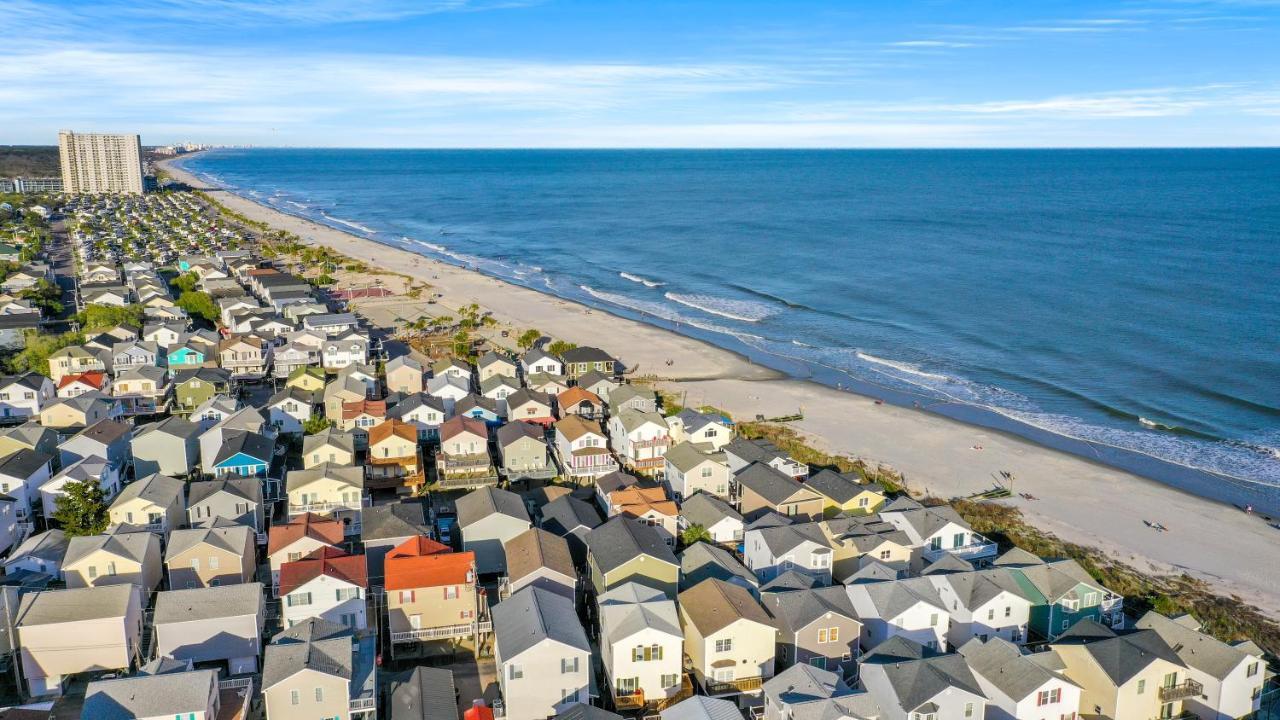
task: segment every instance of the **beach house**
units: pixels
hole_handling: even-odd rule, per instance
[[[335,518],[344,524],[347,536],[360,533],[360,512],[365,503],[365,471],[363,467],[344,466],[326,462],[308,469],[289,471],[286,477],[286,491],[288,499],[288,516],[292,518],[311,513]]]
[[[764,681],[774,675],[777,632],[770,617],[751,594],[740,586],[717,579],[707,579],[679,594],[679,603],[681,627],[684,635],[684,649],[694,676],[706,695],[714,697],[734,696],[745,693],[758,696]]]
[[[554,424],[555,449],[563,475],[568,479],[579,484],[585,484],[617,470],[618,464],[608,449],[608,440],[597,422],[575,415],[569,415]]]
[[[458,488],[477,487],[496,484],[498,477],[496,468],[493,464],[489,452],[488,428],[484,422],[473,418],[458,416],[444,422],[440,427],[440,448],[436,454],[437,482],[443,487]]]
[[[615,451],[625,466],[632,471],[647,475],[656,475],[665,468],[664,456],[672,441],[662,415],[631,410],[623,410],[610,417],[608,431]]]
[[[17,632],[21,668],[30,696],[41,697],[62,694],[64,678],[79,673],[108,670],[126,670],[141,659],[142,612],[140,595],[132,585],[109,586],[32,592],[22,595],[13,626]]]
[[[286,562],[296,561],[325,549],[337,550],[343,543],[345,536],[343,523],[339,520],[310,513],[306,513],[290,518],[287,523],[272,525],[268,534],[267,555],[268,565],[271,572],[273,586],[278,586],[280,568]]]
[[[600,657],[612,695],[614,707],[622,711],[653,707],[679,693],[682,685],[684,636],[675,602],[663,592],[637,583],[626,583],[611,590],[598,598],[600,625]]]
[[[481,616],[481,597],[478,593],[476,559],[474,553],[467,551],[454,553],[447,547],[421,535],[406,541],[386,554],[384,565],[388,629],[393,643],[398,644],[440,640],[459,640],[476,637]]]
[[[840,516],[869,515],[878,512],[886,501],[886,493],[880,485],[869,483],[860,483],[855,475],[837,473],[831,470],[824,469],[809,477],[805,484],[810,489],[818,493],[823,499],[823,516],[829,518]]]
[[[678,590],[679,564],[671,549],[656,529],[642,522],[619,514],[586,534],[588,565],[591,581],[597,596],[626,582],[636,582],[662,591],[673,598]]]
[[[494,657],[506,718],[510,720],[542,720],[557,713],[572,703],[587,702],[591,691],[592,653],[590,644],[575,611],[574,602],[560,594],[537,587],[526,587],[493,608]]]
[[[62,565],[67,588],[98,587],[121,584],[136,586],[146,595],[158,588],[163,578],[163,565],[159,535],[151,532],[120,532],[98,535],[70,537]]]
[[[1001,717],[1014,719],[1040,717],[1073,717],[1081,711],[1081,687],[1056,671],[1057,659],[1051,652],[1026,655],[1018,645],[998,638],[983,640],[974,638],[957,649],[968,664],[983,693],[988,699],[987,717]]]
[[[946,650],[946,634],[950,626],[949,612],[929,578],[911,578],[907,579],[854,584],[846,586],[849,598],[863,625],[861,643],[863,648],[875,648],[890,638],[901,637],[934,650]]]
[[[129,525],[140,526],[149,531],[167,537],[171,530],[181,527],[185,518],[185,482],[157,473],[142,478],[126,485],[108,508],[111,525]]]
[[[475,553],[477,571],[482,575],[506,573],[504,543],[531,527],[530,517],[521,496],[509,491],[490,487],[482,487],[458,498],[455,504],[457,516],[456,526],[462,537],[462,549]]]
[[[882,710],[885,720],[915,720],[932,716],[936,718],[986,718],[986,697],[963,656],[956,654],[943,655],[902,637],[896,637],[871,649],[864,657],[859,669],[860,682]]]
[[[496,442],[501,462],[501,474],[510,481],[517,481],[523,479],[553,477],[557,471],[550,454],[550,450],[546,442],[546,432],[542,426],[528,422],[512,421],[498,428],[496,432]]]
[[[761,603],[774,620],[778,631],[778,659],[782,666],[805,665],[838,672],[844,677],[852,677],[856,670],[856,663],[860,655],[861,623],[844,587],[834,586],[764,594]]]
[[[739,510],[746,519],[753,520],[770,512],[800,520],[816,520],[822,517],[823,500],[821,495],[784,473],[767,464],[753,463],[735,474],[734,480],[739,502]]]
[[[165,561],[170,589],[213,587],[246,583],[253,581],[256,571],[256,537],[252,528],[244,524],[174,530],[165,549]]]
[[[1151,629],[1114,630],[1087,618],[1078,622],[1054,641],[1050,647],[1057,658],[1061,674],[1081,688],[1080,709],[1084,713],[1112,718],[1177,718],[1183,711],[1187,700],[1201,696],[1204,685],[1192,679],[1183,660],[1156,631]]]
[[[194,589],[179,589],[157,593],[153,618],[157,655],[161,657],[196,663],[220,663],[232,675],[257,672],[266,613],[263,586],[255,581],[218,587],[202,587]]]
[[[280,566],[278,594],[281,599],[282,621],[287,629],[309,618],[319,618],[357,631],[367,628],[366,594],[368,583],[363,557],[328,548],[324,548],[298,560],[285,562]]]

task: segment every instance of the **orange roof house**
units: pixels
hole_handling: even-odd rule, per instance
[[[310,513],[306,513],[295,517],[285,524],[275,525],[270,528],[268,542],[268,555],[272,555],[287,548],[304,537],[312,538],[322,544],[332,546],[340,545],[344,539],[343,523],[336,519]]]
[[[422,588],[466,584],[475,582],[475,557],[472,551],[453,553],[450,548],[423,536],[417,536],[397,546],[386,555],[385,562],[385,586],[388,591],[417,589]]]
[[[102,390],[106,382],[106,373],[99,371],[89,371],[64,376],[58,383],[57,389],[61,390],[72,384],[80,383],[96,390]]]
[[[591,417],[597,417],[603,412],[603,402],[599,396],[579,386],[575,386],[557,395],[557,403],[561,413],[566,415],[570,414]]]

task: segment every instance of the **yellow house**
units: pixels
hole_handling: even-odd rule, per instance
[[[1092,620],[1081,620],[1050,646],[1064,666],[1063,674],[1082,688],[1081,711],[1084,715],[1118,718],[1176,718],[1183,712],[1183,699],[1201,696],[1203,688],[1189,677],[1189,671],[1171,647],[1153,630],[1116,631]]]
[[[63,563],[63,571],[68,588],[96,587],[129,583],[150,592],[158,587],[163,576],[159,536],[150,532],[132,532],[74,537],[69,540]]]
[[[360,512],[363,505],[364,485],[364,467],[341,466],[326,462],[308,469],[289,471],[286,480],[288,503],[288,516],[291,518],[308,513],[339,519],[344,522],[346,534],[350,535],[360,533]]]
[[[885,490],[877,484],[863,484],[846,475],[824,469],[809,478],[805,484],[808,488],[818,493],[822,497],[823,517],[830,518],[842,515],[868,515],[876,513],[886,502]]]
[[[917,552],[907,534],[890,523],[880,520],[878,516],[835,517],[818,524],[833,551],[832,566],[833,578],[841,582],[874,561],[901,573],[908,571]]]
[[[186,519],[185,504],[185,482],[157,473],[128,484],[116,497],[109,509],[109,517],[112,525],[138,526],[165,535],[184,524]]]
[[[305,436],[303,440],[303,455],[302,459],[304,469],[310,469],[325,463],[330,463],[336,465],[354,465],[355,451],[355,442],[354,437],[351,433],[332,428],[328,428],[314,435]]]
[[[286,382],[286,387],[295,387],[310,392],[323,392],[326,383],[324,371],[320,367],[310,366],[303,366],[295,369],[290,373]]]
[[[720,696],[759,692],[763,682],[774,675],[776,632],[772,619],[745,588],[716,578],[710,578],[679,594],[680,621],[684,637],[684,648],[694,675],[708,696]]]

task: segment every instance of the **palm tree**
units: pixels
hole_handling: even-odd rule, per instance
[[[711,543],[715,541],[710,532],[701,524],[690,524],[681,534],[681,541],[686,547],[701,541]]]

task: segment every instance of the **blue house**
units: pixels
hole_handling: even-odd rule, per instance
[[[489,428],[493,428],[503,424],[503,416],[498,412],[496,400],[472,394],[460,400],[455,404],[454,415],[474,418],[484,421]]]
[[[219,449],[213,465],[214,475],[218,477],[237,475],[247,477],[266,477],[274,450],[274,442],[266,436],[250,431],[224,431],[222,445]]]
[[[187,368],[198,368],[203,366],[206,361],[206,354],[202,349],[188,345],[181,345],[169,351],[167,355],[167,363],[171,371]]]

